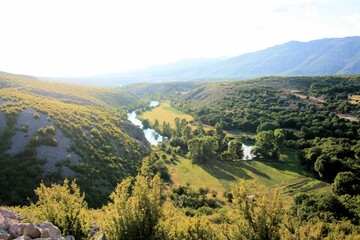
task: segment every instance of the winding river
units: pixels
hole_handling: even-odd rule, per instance
[[[133,123],[133,124],[138,126],[142,129],[147,140],[153,145],[158,145],[158,143],[163,141],[164,139],[165,138],[153,129],[149,128],[145,129],[143,129],[143,125],[141,121],[137,117],[136,111],[134,111],[127,114],[128,116],[128,120]],[[242,147],[244,151],[244,155],[242,160],[251,160],[253,157],[251,153],[250,153],[252,148],[255,146],[251,145],[247,145],[243,143]],[[149,106],[151,107],[155,107],[160,104],[159,103],[158,101],[151,101]]]
[[[135,125],[139,126],[143,131],[146,139],[153,145],[158,145],[158,143],[163,141],[164,139],[165,138],[153,129],[149,128],[147,129],[143,129],[143,125],[141,121],[137,117],[136,111],[134,111],[127,114],[128,116],[128,120],[134,124]],[[160,103],[157,101],[151,101],[149,106],[151,107],[155,107]]]

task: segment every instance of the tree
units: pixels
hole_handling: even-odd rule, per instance
[[[355,195],[360,194],[360,179],[352,172],[341,172],[339,173],[338,173],[334,180],[334,182],[332,186],[333,190],[333,192],[337,194],[338,195],[346,195],[344,194]]]
[[[151,127],[150,125],[150,121],[147,119],[143,119],[142,121],[143,129],[147,129]]]
[[[221,156],[223,160],[231,160],[242,159],[243,157],[243,149],[242,144],[239,140],[235,139],[235,140],[230,141],[228,145],[228,150],[222,153]]]
[[[195,135],[200,135],[198,136],[205,135],[205,132],[203,123],[200,121],[197,123],[197,127],[194,133]],[[196,131],[196,134],[195,133]]]
[[[188,154],[189,158],[193,160],[194,162],[205,161],[214,156],[215,155],[214,151],[216,151],[217,147],[217,142],[214,137],[206,136],[204,137],[199,137],[191,139],[188,143],[188,150],[189,150]]]
[[[276,190],[270,192],[262,190],[257,190],[256,194],[252,195],[245,187],[245,182],[241,181],[239,185],[232,188],[233,200],[235,207],[235,211],[233,216],[234,220],[234,224],[231,226],[230,239],[262,240],[267,239],[269,240],[274,239],[280,239],[280,226],[283,220],[284,211],[282,203],[279,198],[279,192]]]
[[[170,123],[164,121],[162,125],[162,129],[161,133],[162,135],[167,137],[170,138],[171,138],[171,135],[172,131],[170,125]]]
[[[265,159],[277,159],[279,156],[279,140],[272,130],[268,130],[270,131],[263,131],[257,134],[256,141],[254,148],[252,150],[252,154],[254,154],[256,158]]]
[[[264,122],[260,124],[257,128],[256,132],[259,133],[262,131],[274,130],[279,128],[280,126],[278,122]]]
[[[132,179],[128,178],[120,183],[110,197],[111,201],[105,209],[104,220],[101,227],[106,236],[107,239],[125,239],[134,240],[132,239],[142,240],[153,239],[156,234],[156,228],[162,214],[161,207],[161,184],[160,177],[157,175],[151,180],[143,176],[137,176],[133,185],[132,183]]]
[[[191,139],[193,138],[192,128],[189,126],[185,126],[183,129],[182,133],[182,137],[185,143],[186,143]]]
[[[34,209],[34,214],[38,221],[48,221],[59,227],[63,235],[73,235],[77,239],[79,239],[86,235],[88,230],[84,219],[84,215],[87,208],[87,205],[84,199],[85,197],[80,191],[75,181],[69,182],[66,178],[62,184],[64,185],[52,184],[51,187],[46,187],[42,182],[35,192],[39,200],[31,207]]]

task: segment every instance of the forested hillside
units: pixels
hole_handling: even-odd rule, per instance
[[[82,191],[86,193],[86,198],[91,206],[99,206],[107,202],[107,198],[118,182],[126,176],[135,175],[143,157],[149,153],[150,147],[141,130],[127,121],[125,113],[130,109],[145,105],[140,99],[122,90],[104,89],[57,83],[50,83],[38,80],[30,77],[1,73],[0,78],[0,160],[1,164],[0,175],[1,194],[0,201],[4,204],[25,204],[29,203],[28,197],[33,198],[35,189],[43,179],[45,183],[56,182],[65,178],[77,178]]]

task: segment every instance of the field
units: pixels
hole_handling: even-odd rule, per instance
[[[184,118],[189,122],[189,121],[193,120],[193,117],[177,109],[170,106],[170,102],[164,102],[159,105],[159,106],[154,108],[150,111],[145,112],[140,115],[139,118],[143,119],[147,119],[152,123],[154,123],[156,119],[158,120],[160,125],[165,121],[165,122],[169,122],[172,128],[176,127],[174,122],[177,117],[181,119]],[[225,131],[228,137],[237,138],[235,137],[246,136],[252,138],[254,137],[254,134],[243,132],[236,130],[232,130],[234,131]],[[204,129],[205,131],[214,130],[214,127],[208,125],[204,125]],[[194,129],[192,130],[196,129],[196,124],[191,122],[190,126]]]
[[[152,123],[154,123],[156,119],[158,120],[161,125],[165,120],[165,122],[169,122],[172,128],[176,127],[174,121],[176,117],[177,117],[181,119],[184,118],[188,121],[192,121],[193,117],[176,109],[172,107],[171,107],[169,102],[164,102],[159,105],[159,106],[155,108],[150,111],[142,113],[139,117],[143,119],[147,119]]]
[[[208,187],[212,191],[216,191],[219,200],[225,202],[224,192],[231,190],[231,185],[238,183],[241,178],[245,180],[250,189],[254,189],[260,186],[267,188],[279,188],[282,194],[283,200],[286,207],[290,206],[292,200],[292,196],[298,193],[310,191],[314,189],[318,192],[327,192],[331,191],[330,186],[315,179],[300,166],[295,152],[285,150],[281,157],[281,162],[275,162],[249,161],[231,162],[227,162],[216,160],[209,160],[208,162],[200,164],[193,164],[191,160],[185,158],[179,157],[172,163],[168,162],[168,167],[172,183],[176,185],[184,185],[188,182],[195,189]]]
[[[350,97],[350,102],[353,104],[359,104],[360,102],[360,95],[353,95],[351,96]]]

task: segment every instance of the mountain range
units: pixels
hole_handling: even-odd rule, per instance
[[[124,73],[116,73],[99,75],[75,79],[51,79],[57,81],[65,81],[90,84],[90,85],[117,86],[134,83],[145,82],[197,81],[215,81],[238,80],[257,77],[268,76],[299,76],[322,75],[349,74],[360,74],[360,37],[354,36],[355,37],[335,38],[328,38],[306,42],[292,41],[284,44],[278,45],[259,51],[228,58],[202,59],[189,59],[169,64],[151,67],[141,70]]]

